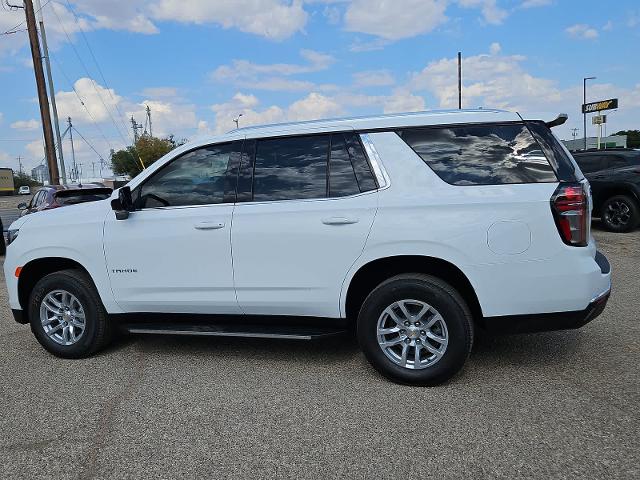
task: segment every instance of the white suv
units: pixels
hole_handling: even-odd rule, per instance
[[[132,332],[312,339],[353,328],[366,357],[379,372],[397,382],[422,385],[440,384],[461,369],[470,352],[475,328],[518,332],[578,328],[594,318],[604,309],[610,290],[610,266],[590,235],[590,188],[575,162],[542,121],[524,121],[518,114],[492,110],[406,114],[251,127],[185,145],[163,157],[107,200],[42,212],[20,218],[10,227],[5,272],[11,307],[17,322],[29,323],[38,341],[51,353],[68,358],[84,357],[105,346],[116,327]]]

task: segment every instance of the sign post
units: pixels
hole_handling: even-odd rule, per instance
[[[606,115],[600,115],[599,112],[607,110],[618,109],[618,98],[604,100],[588,103],[584,103],[582,106],[582,112],[585,116],[588,113],[595,113],[599,114],[592,118],[593,125],[597,125],[598,127],[597,149],[600,149],[602,126],[606,121]],[[586,148],[586,140],[585,142],[585,150]]]

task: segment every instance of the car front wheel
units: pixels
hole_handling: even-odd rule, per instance
[[[363,304],[358,317],[357,333],[359,342],[367,358],[378,372],[397,383],[425,386],[434,386],[447,381],[462,368],[471,350],[473,338],[473,326],[471,314],[465,302],[455,289],[445,282],[435,277],[419,274],[397,275],[384,282],[371,292]]]
[[[111,338],[111,326],[107,314],[96,290],[89,276],[80,270],[64,270],[47,275],[38,282],[31,293],[29,301],[29,317],[32,331],[39,342],[50,353],[63,358],[80,358],[90,355],[105,346]]]

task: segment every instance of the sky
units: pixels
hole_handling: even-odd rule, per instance
[[[561,138],[570,139],[573,127],[581,137],[583,77],[598,77],[588,82],[587,101],[619,98],[619,109],[609,112],[607,132],[640,128],[640,66],[637,59],[640,42],[640,3],[636,0],[598,1],[588,0],[41,0],[62,131],[69,115],[73,120],[76,157],[86,176],[98,171],[100,156],[108,161],[110,151],[132,143],[131,116],[144,125],[146,105],[151,108],[153,135],[173,135],[180,140],[232,130],[240,113],[239,126],[330,117],[457,108],[457,51],[462,51],[463,106],[515,110],[526,116],[549,119],[562,112],[570,115],[567,124],[555,130]],[[0,9],[0,167],[19,168],[18,155],[26,172],[43,162],[44,152],[34,76],[23,10],[10,10],[4,3]],[[63,141],[65,163],[70,163],[71,147],[67,136]],[[588,125],[588,135],[595,135],[595,127]]]

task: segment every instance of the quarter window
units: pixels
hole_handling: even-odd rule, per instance
[[[190,206],[223,203],[225,199],[225,183],[229,162],[234,150],[233,144],[221,144],[198,149],[187,153],[172,161],[150,177],[138,190],[136,208],[146,208],[176,206]]]
[[[406,129],[398,133],[434,171],[442,180],[454,185],[481,185],[550,182],[556,182],[557,178],[541,147],[524,124],[491,124],[448,127]]]

